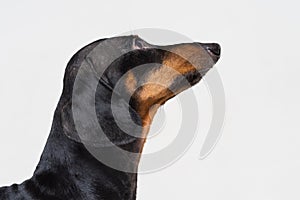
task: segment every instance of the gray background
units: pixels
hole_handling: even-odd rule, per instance
[[[282,1],[272,0],[184,1],[180,2],[170,1],[87,1],[83,3],[78,1],[50,1],[46,2],[29,0],[16,2],[0,1],[0,22],[1,28],[0,47],[1,67],[0,90],[1,94],[0,103],[0,185],[9,185],[15,182],[19,183],[31,176],[38,161],[50,129],[53,113],[61,93],[63,73],[68,60],[80,47],[98,38],[109,37],[131,30],[148,27],[168,29],[181,33],[197,41],[217,41],[223,46],[222,57],[216,66],[222,78],[225,89],[227,104],[226,121],[221,139],[212,154],[204,160],[197,159],[209,125],[212,112],[209,94],[203,82],[192,89],[198,94],[201,122],[199,135],[185,156],[173,165],[159,172],[139,176],[138,199],[204,199],[208,200],[231,199],[261,199],[266,200],[299,199],[300,155],[299,115],[300,111],[299,78],[299,44],[300,26],[299,2],[290,0]],[[180,110],[175,98],[164,106],[169,122],[164,133],[149,140],[145,148],[145,152],[152,152],[164,147],[176,136],[176,126],[169,125],[180,120]]]

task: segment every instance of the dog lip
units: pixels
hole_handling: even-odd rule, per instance
[[[213,52],[210,51],[212,50],[208,50],[208,52],[210,55],[214,62],[215,63],[217,63],[218,59],[219,61],[220,56],[216,56]]]

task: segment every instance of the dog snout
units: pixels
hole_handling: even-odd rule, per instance
[[[201,46],[207,51],[214,61],[215,63],[219,60],[221,53],[221,48],[219,44],[215,43],[200,43]]]

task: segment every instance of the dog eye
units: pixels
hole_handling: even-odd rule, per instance
[[[145,44],[141,41],[139,40],[135,40],[134,43],[134,49],[141,49],[145,48]]]

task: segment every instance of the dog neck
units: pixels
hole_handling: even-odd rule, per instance
[[[45,199],[54,199],[59,196],[62,199],[109,199],[132,200],[136,199],[137,176],[138,166],[145,139],[143,138],[138,138],[128,135],[121,130],[114,121],[111,109],[111,102],[107,100],[111,98],[112,92],[105,87],[99,87],[96,94],[96,103],[95,107],[98,119],[102,126],[107,137],[113,144],[127,152],[134,152],[130,158],[125,155],[114,154],[115,146],[110,146],[105,143],[93,144],[93,138],[83,143],[79,134],[76,129],[73,117],[71,99],[72,90],[64,90],[62,96],[55,112],[51,132],[40,160],[32,178],[24,183],[26,187],[31,190],[32,196],[41,197],[45,197]],[[144,126],[144,121],[138,112],[131,108],[131,119],[127,119],[127,117],[120,117],[125,120],[120,122],[126,125],[127,120],[132,120],[142,128],[138,129],[129,127],[129,131],[144,137],[148,133],[149,126]],[[99,153],[105,153],[116,163],[120,166],[126,166],[127,170],[123,171],[107,165],[95,157],[94,152]],[[120,100],[120,107],[123,109],[128,109],[124,103]],[[84,138],[89,138],[89,132],[83,132]],[[87,96],[85,93],[77,95]],[[85,103],[91,101],[83,101]],[[123,115],[123,112],[118,113]],[[88,128],[93,129],[93,127]]]
[[[54,118],[50,135],[47,141],[47,143],[33,177],[24,184],[36,189],[30,191],[34,194],[32,195],[49,197],[49,199],[53,198],[56,196],[65,199],[102,199],[103,196],[106,199],[121,199],[132,200],[136,198],[137,173],[129,173],[116,170],[98,161],[86,148],[83,144],[68,138],[64,133],[60,111],[57,108]],[[136,139],[135,141],[119,146],[127,151],[140,152],[142,148],[142,142]],[[118,157],[116,162],[122,165],[127,165],[127,158]],[[139,160],[139,157],[136,157],[135,163],[131,166],[133,171],[137,172]],[[109,147],[94,147],[96,151],[110,151]],[[55,194],[51,192],[55,190]]]

